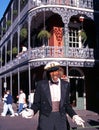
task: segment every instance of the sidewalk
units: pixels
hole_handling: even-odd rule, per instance
[[[22,118],[21,116],[10,117],[8,114],[6,117],[1,117],[0,115],[0,130],[37,130],[38,116],[38,114],[36,114],[33,118],[29,119]],[[85,110],[75,110],[79,116],[83,117],[81,118],[85,120],[85,128],[83,129],[82,127],[78,127],[75,123],[73,123],[71,118],[68,115],[68,120],[71,127],[70,126],[70,130],[99,130],[99,114],[96,113],[91,111]],[[0,104],[0,114],[2,111],[3,104],[1,101]],[[13,107],[16,113],[17,108],[16,104],[13,104]],[[95,126],[98,126],[98,128],[95,128]]]
[[[11,117],[8,115],[5,117],[0,116],[0,130],[37,130],[37,124],[38,118],[38,114],[34,116],[34,117],[30,119],[22,118],[22,116],[19,116]],[[4,103],[0,102],[0,115],[2,111],[3,104]],[[16,113],[17,107],[17,105],[15,104],[13,104],[13,108]]]
[[[75,129],[76,130],[98,130],[99,129],[99,114],[96,113],[91,111],[85,110],[75,110],[78,115],[82,117],[82,118],[85,122],[85,128],[82,128],[78,126],[74,123],[72,121],[70,117],[68,117],[68,120],[71,127],[71,130]],[[98,128],[96,128],[97,126]]]

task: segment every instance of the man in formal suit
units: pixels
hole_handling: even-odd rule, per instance
[[[67,119],[66,114],[67,114],[79,125],[80,125],[84,126],[84,122],[81,117],[78,116],[72,108],[69,101],[69,83],[66,81],[59,78],[60,77],[59,72],[59,67],[61,65],[57,62],[50,62],[43,68],[45,69],[47,73],[47,77],[48,79],[40,81],[37,83],[36,90],[34,96],[34,102],[32,106],[34,116],[39,110],[39,115],[38,130],[68,130],[67,127]]]

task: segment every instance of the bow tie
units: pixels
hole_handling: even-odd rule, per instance
[[[54,84],[58,85],[59,81],[55,82],[51,80],[51,84]]]

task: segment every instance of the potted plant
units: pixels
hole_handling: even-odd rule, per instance
[[[44,24],[43,29],[38,33],[37,38],[41,40],[44,46],[45,43],[45,46],[47,41],[48,43],[48,39],[49,39],[51,35],[50,32],[47,31],[45,27],[46,27],[45,24],[45,9],[44,12],[43,11],[44,14],[43,15],[44,19],[43,17],[44,22],[43,20]]]
[[[40,39],[46,38],[49,39],[51,35],[50,34],[47,30],[44,29],[39,32],[37,37]]]
[[[18,12],[15,8],[13,11],[14,16],[15,14],[16,16]]]
[[[18,52],[18,48],[17,47],[13,47],[12,50],[12,54],[17,54]]]
[[[87,36],[85,31],[83,30],[79,30],[78,33],[78,37],[81,37],[82,43],[83,45],[87,39]]]
[[[49,39],[51,35],[50,34],[47,30],[44,29],[42,30],[38,33],[37,38],[41,40],[42,44],[43,45],[47,45],[48,43],[48,39]]]
[[[17,54],[18,52],[18,48],[17,47],[13,47],[12,50],[12,54]],[[11,54],[11,50],[8,50],[7,53],[9,56]]]
[[[6,21],[7,26],[9,27],[11,24],[11,20],[7,20],[9,21]]]
[[[26,28],[22,28],[20,32],[21,39],[22,38],[26,38],[28,33]]]

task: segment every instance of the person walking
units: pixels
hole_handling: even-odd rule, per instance
[[[34,115],[39,111],[38,129],[39,130],[68,130],[67,125],[67,119],[66,114],[68,114],[73,120],[77,125],[82,125],[80,126],[84,127],[84,120],[79,116],[76,113],[73,109],[70,104],[69,97],[70,87],[69,82],[66,81],[60,78],[59,69],[60,64],[57,62],[50,62],[43,68],[45,69],[47,73],[47,78],[49,79],[38,81],[35,92],[34,97],[34,101],[32,107],[32,111],[33,109],[32,115]],[[28,117],[28,114],[27,115]]]
[[[5,90],[2,100],[3,102],[3,113],[2,111],[1,116],[6,116],[5,113],[6,107],[7,109],[7,103],[6,102],[7,98],[6,100],[7,94]]]
[[[17,97],[18,99],[18,112],[14,114],[17,116],[18,116],[23,109],[25,104],[26,104],[26,95],[23,91],[21,88],[20,93]]]
[[[31,91],[28,97],[29,107],[30,109],[32,105],[34,100],[34,90],[31,90]]]
[[[11,117],[14,117],[15,116],[14,111],[12,107],[13,99],[11,93],[10,95],[10,90],[7,90],[5,95],[4,98],[4,102],[3,113],[2,111],[1,116],[6,116],[8,111],[9,110],[11,114]]]

